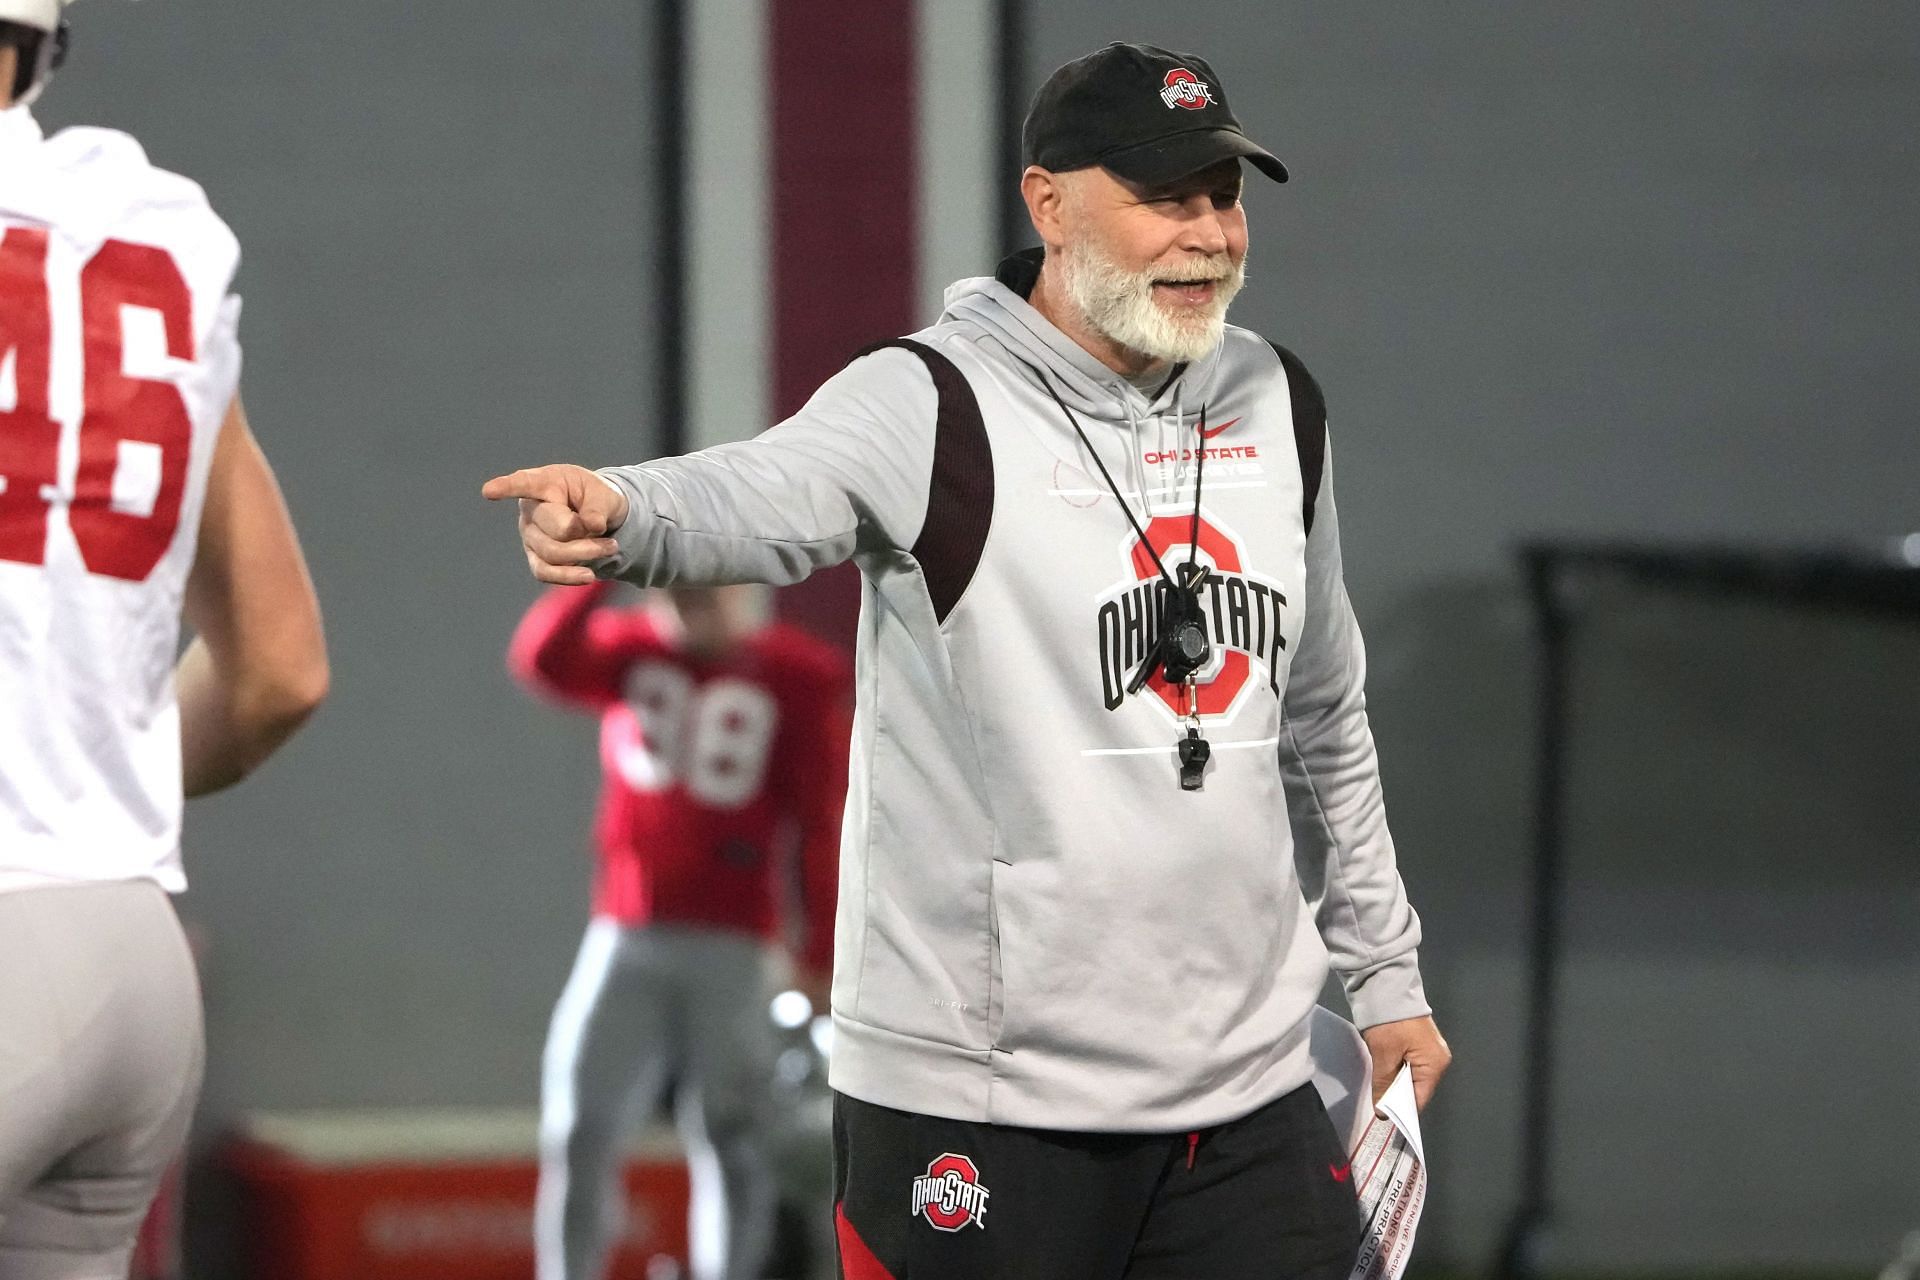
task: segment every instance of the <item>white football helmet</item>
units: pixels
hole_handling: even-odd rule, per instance
[[[15,23],[42,33],[38,40],[30,40],[20,47],[21,56],[12,90],[14,102],[22,104],[32,102],[44,87],[52,72],[60,65],[66,52],[67,32],[61,9],[72,0],[0,0],[0,22]]]
[[[61,17],[62,0],[0,0],[0,20],[14,22],[48,31],[56,29]]]

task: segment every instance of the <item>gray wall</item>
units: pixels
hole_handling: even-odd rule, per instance
[[[1110,37],[1143,38],[1210,53],[1242,117],[1290,163],[1292,185],[1251,188],[1255,281],[1235,317],[1295,347],[1322,378],[1332,405],[1352,589],[1373,642],[1375,715],[1406,872],[1428,921],[1431,986],[1461,1063],[1431,1124],[1438,1177],[1423,1254],[1469,1260],[1485,1253],[1512,1189],[1529,727],[1529,639],[1507,552],[1527,532],[1819,539],[1877,537],[1920,527],[1913,332],[1920,329],[1911,104],[1920,65],[1920,11],[1894,3],[1214,4],[1181,13],[1132,0],[1036,3],[1033,74]],[[300,522],[329,616],[338,691],[313,729],[247,789],[190,809],[190,915],[205,926],[212,1057],[205,1130],[250,1107],[531,1100],[539,1036],[583,917],[592,735],[521,697],[500,670],[501,644],[529,595],[506,517],[473,496],[492,471],[545,457],[628,458],[649,452],[649,91],[645,7],[597,0],[539,11],[480,0],[256,6],[82,5],[77,56],[42,115],[132,128],[160,162],[202,179],[244,240],[248,402]],[[1575,944],[1568,994],[1558,1257],[1579,1264],[1810,1259],[1865,1267],[1920,1218],[1920,1195],[1894,1140],[1920,1132],[1909,1064],[1920,1058],[1913,776],[1920,708],[1915,631],[1607,587],[1588,595],[1575,760]]]

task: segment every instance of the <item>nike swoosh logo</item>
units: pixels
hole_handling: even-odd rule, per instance
[[[1330,1173],[1336,1183],[1344,1183],[1348,1180],[1351,1170],[1351,1162],[1336,1167],[1330,1163],[1328,1167]]]
[[[1212,439],[1223,433],[1242,419],[1237,417],[1223,423],[1216,427],[1201,430],[1200,435],[1206,439]]]

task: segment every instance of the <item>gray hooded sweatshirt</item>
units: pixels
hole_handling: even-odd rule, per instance
[[[1362,645],[1345,590],[1330,476],[1306,493],[1287,368],[1269,343],[1240,328],[1150,398],[1063,335],[1023,299],[1030,281],[1008,272],[953,285],[939,323],[913,336],[933,357],[893,345],[860,357],[822,386],[800,413],[754,439],[603,474],[631,499],[617,554],[599,572],[641,584],[793,582],[851,558],[863,572],[854,741],[844,827],[833,990],[832,1087],[871,1103],[953,1119],[1075,1131],[1182,1132],[1241,1117],[1309,1080],[1307,1020],[1332,962],[1361,1026],[1427,1014],[1416,955],[1420,932],[1397,871],[1364,704]],[[1186,726],[1180,689],[1123,690],[1156,635],[1153,560],[1100,472],[1102,463],[1170,570],[1187,561],[1200,471],[1199,561],[1214,568],[1201,597],[1216,656],[1199,677],[1199,713],[1213,753],[1200,791],[1180,789],[1174,749]]]

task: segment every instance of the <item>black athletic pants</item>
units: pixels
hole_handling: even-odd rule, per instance
[[[1164,1135],[1070,1133],[955,1121],[903,1112],[835,1095],[836,1222],[843,1280],[1348,1280],[1363,1234],[1345,1151],[1314,1089],[1308,1084],[1239,1120],[1191,1133]]]

